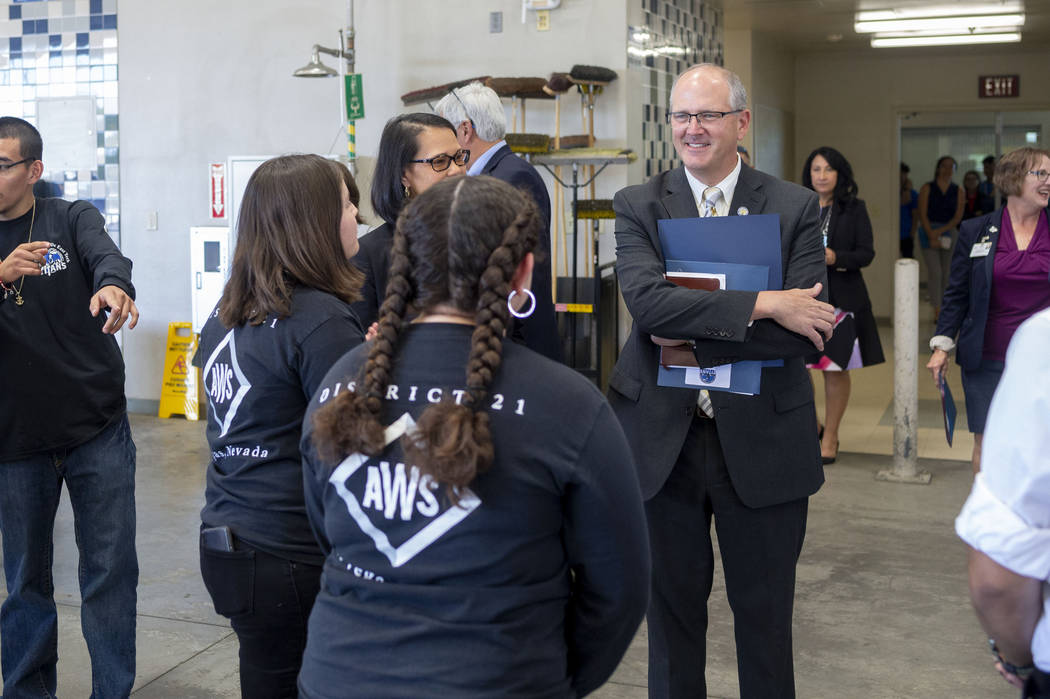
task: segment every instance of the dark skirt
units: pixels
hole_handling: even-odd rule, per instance
[[[964,391],[968,428],[971,433],[982,434],[986,423],[991,401],[1004,369],[1004,362],[983,359],[978,367],[972,370],[962,369],[962,383]]]
[[[836,324],[832,339],[826,344],[824,353],[815,353],[806,358],[808,368],[826,371],[841,371],[871,366],[885,361],[876,321],[870,308],[850,312],[835,308]]]

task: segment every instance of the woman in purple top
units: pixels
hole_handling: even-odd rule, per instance
[[[927,365],[938,383],[946,370],[949,352],[957,346],[956,361],[961,366],[969,430],[975,435],[972,461],[975,473],[979,468],[982,436],[989,405],[1002,371],[1007,347],[1016,328],[1031,315],[1050,306],[1050,154],[1048,150],[1024,147],[1006,154],[995,167],[994,182],[1007,200],[1003,209],[963,222],[951,264],[951,275],[934,337],[929,341],[933,355]]]

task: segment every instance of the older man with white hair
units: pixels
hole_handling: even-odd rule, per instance
[[[557,361],[561,361],[562,353],[551,293],[550,240],[551,205],[546,186],[536,169],[526,161],[513,153],[504,139],[506,131],[506,115],[499,97],[492,89],[477,81],[454,89],[437,104],[436,111],[454,125],[460,147],[471,150],[471,159],[467,175],[490,175],[525,190],[533,197],[545,221],[545,226],[536,251],[537,263],[534,269],[531,289],[536,299],[534,312],[527,319],[516,321],[510,335],[532,349]]]

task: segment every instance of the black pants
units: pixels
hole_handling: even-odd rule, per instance
[[[200,547],[200,562],[202,575],[217,613],[229,618],[239,641],[240,676],[242,697],[249,699],[296,697],[298,676],[306,643],[307,624],[309,615],[319,590],[321,567],[281,558],[250,547],[238,541],[233,552],[217,551]]]
[[[1050,674],[1041,671],[1036,669],[1032,675],[1027,680],[1022,695],[1022,699],[1050,699]]]
[[[735,492],[726,467],[714,420],[695,417],[677,461],[661,490],[646,503],[652,556],[652,587],[648,615],[649,653],[649,695],[651,699],[690,699],[707,696],[705,674],[707,602],[712,587],[714,565],[710,523],[713,517],[723,564],[728,599],[733,615],[741,699],[792,699],[795,695],[792,650],[792,617],[796,564],[803,544],[808,508],[807,498],[761,508],[746,507]]]

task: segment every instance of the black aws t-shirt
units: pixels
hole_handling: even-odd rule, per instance
[[[415,324],[406,329],[385,398],[383,417],[390,445],[378,457],[350,456],[339,463],[323,463],[310,445],[312,414],[342,391],[352,390],[369,347],[361,346],[333,366],[307,411],[303,445],[307,509],[326,556],[321,590],[312,613],[300,681],[301,696],[310,698],[363,697],[570,697],[585,694],[604,682],[618,663],[645,611],[648,589],[648,539],[637,479],[627,441],[603,396],[579,374],[512,342],[504,341],[504,357],[484,409],[489,412],[495,448],[495,463],[463,492],[459,506],[450,506],[444,487],[405,462],[400,442],[428,404],[461,397],[473,327],[453,324]]]
[[[194,362],[203,367],[203,379],[209,402],[207,437],[212,454],[207,473],[206,503],[200,515],[206,526],[229,526],[237,538],[273,555],[318,564],[322,558],[305,514],[302,489],[302,466],[299,448],[302,420],[308,402],[334,361],[364,340],[361,327],[347,304],[328,293],[301,286],[295,289],[289,318],[268,317],[263,324],[225,328],[214,311],[202,330],[200,348]]]

